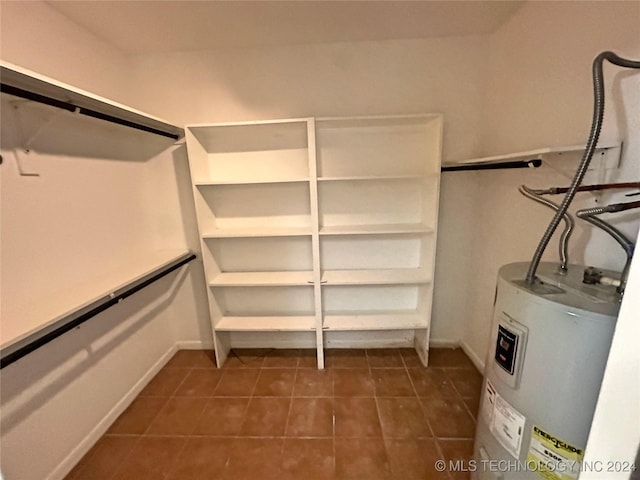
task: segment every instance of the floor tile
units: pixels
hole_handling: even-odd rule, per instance
[[[141,396],[136,398],[128,408],[123,412],[109,429],[107,433],[116,434],[143,434],[168,400],[171,397]]]
[[[398,350],[403,360],[405,367],[409,368],[414,367],[424,367],[415,349],[413,348],[400,348]]]
[[[471,460],[473,452],[473,440],[469,439],[464,440],[456,439],[438,439],[438,442],[442,451],[444,458],[448,465],[454,464],[461,467],[456,471],[450,471],[450,474],[453,480],[466,480],[470,478],[470,473],[471,467],[469,461]]]
[[[139,395],[146,396],[150,395],[155,396],[170,396],[174,393],[190,372],[192,370],[185,368],[164,367],[149,383],[142,391]]]
[[[252,395],[257,396],[291,396],[296,374],[296,370],[291,368],[287,369],[277,368],[270,369],[262,368]]]
[[[317,358],[317,349],[302,349],[300,352],[298,368],[310,368],[317,369],[318,365]]]
[[[157,480],[376,480],[460,480],[468,478],[466,472],[436,472],[434,462],[442,456],[455,462],[470,457],[482,377],[460,349],[432,349],[430,367],[423,367],[414,349],[327,350],[327,369],[317,370],[315,349],[235,349],[222,369],[215,368],[212,351],[179,351],[166,365],[68,476],[66,480]]]
[[[167,476],[167,480],[216,480],[222,478],[227,460],[229,457],[233,444],[233,438],[195,437],[190,437],[173,467]]]
[[[297,368],[299,360],[300,352],[298,349],[276,349],[269,352],[265,357],[262,366],[264,368],[270,368],[274,367],[279,368]]]
[[[216,368],[215,356],[213,350],[179,350],[169,361],[166,366],[169,367],[196,368]]]
[[[405,366],[398,349],[393,349],[381,348],[379,349],[370,349],[366,350],[367,358],[369,367],[373,368],[396,367],[400,368]]]
[[[430,368],[418,367],[416,368],[409,368],[408,371],[416,392],[418,396],[423,397],[445,397],[443,398],[460,397],[452,383],[445,374],[445,369],[429,367]]]
[[[212,396],[223,374],[222,370],[206,369],[193,369],[179,386],[175,393],[176,396]]]
[[[337,369],[333,370],[334,393],[335,397],[342,396],[374,396],[375,391],[372,377],[368,368],[346,368],[342,369]]]
[[[233,441],[232,451],[229,456],[229,460],[222,477],[225,480],[282,480],[284,469],[282,463],[283,457],[282,452],[284,443],[283,439],[259,438],[238,438]]]
[[[104,435],[73,470],[67,479],[73,478],[73,480],[104,480],[112,478],[119,468],[125,462],[139,440],[138,436]]]
[[[204,409],[208,399],[204,397],[172,397],[166,403],[151,424],[147,432],[148,434],[157,435],[187,435],[192,434]]]
[[[482,386],[482,376],[476,369],[456,368],[445,368],[445,374],[450,381],[451,381],[462,398],[479,398]]]
[[[241,368],[260,368],[264,361],[265,356],[274,349],[232,349],[229,354],[222,368],[226,369]]]
[[[425,414],[435,436],[440,437],[467,438],[473,438],[475,431],[475,423],[462,400],[453,398],[446,399],[438,398],[420,398]]]
[[[185,437],[157,436],[143,436],[139,440],[126,461],[122,465],[113,480],[155,480],[165,477],[166,472],[170,471],[174,466],[187,441]]]
[[[285,433],[286,424],[291,402],[291,398],[279,398],[255,397],[250,400],[240,431],[240,435],[245,436],[283,436]]]
[[[193,432],[196,435],[233,436],[239,434],[249,403],[250,397],[213,397],[208,400]]]
[[[298,369],[296,375],[293,392],[293,396],[333,396],[333,370],[327,369],[320,370],[316,369]]]
[[[335,447],[336,478],[342,480],[352,479],[357,480],[384,480],[390,478],[391,472],[390,466],[384,442],[382,438],[335,438]]]
[[[330,480],[334,478],[335,468],[334,448],[333,439],[314,439],[286,438],[284,442],[282,461],[283,474],[285,479],[290,480]]]
[[[477,420],[477,417],[479,409],[480,401],[480,397],[475,397],[477,398],[467,399],[463,399],[463,403],[464,402],[473,418]]]
[[[223,374],[214,392],[214,396],[251,396],[260,373],[260,369],[230,369],[224,370]]]
[[[415,392],[412,384],[405,370],[406,369],[385,369],[380,368],[376,369],[372,369],[371,373],[375,386],[375,394],[378,396],[415,396]]]
[[[364,368],[368,367],[366,352],[364,349],[328,349],[324,355],[330,359],[331,364],[330,366],[334,368]]]
[[[473,364],[463,351],[459,348],[431,348],[429,351],[429,366],[434,367],[455,367],[475,369]]]
[[[392,473],[393,480],[449,480],[448,472],[438,472],[436,468],[436,461],[443,459],[438,451],[435,439],[408,439],[386,438],[385,442]]]
[[[293,398],[286,429],[286,436],[291,437],[333,437],[334,414],[333,409],[333,399],[324,397],[317,397],[315,398]]]
[[[424,414],[422,407],[417,398],[405,397],[407,398],[385,398],[377,397],[377,403],[382,431],[385,437],[413,438],[422,437],[431,437],[432,435]]]
[[[375,398],[366,398],[352,397],[340,398],[336,397],[334,400],[335,422],[335,433],[336,437],[362,437],[381,436],[382,432],[379,420]]]

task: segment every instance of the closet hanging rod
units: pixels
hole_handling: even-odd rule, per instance
[[[44,329],[31,335],[15,346],[10,346],[0,351],[0,369],[2,369],[50,342],[56,338],[73,329],[149,285],[195,259],[196,255],[190,251],[162,266],[109,294],[103,296],[99,299],[70,313],[56,322],[51,328]]]
[[[0,82],[0,92],[4,93],[35,102],[77,113],[106,121],[128,127],[177,140],[181,137],[179,134],[162,130],[114,116],[109,114],[77,105],[33,92],[9,85]]]
[[[454,171],[465,171],[488,170],[504,169],[527,168],[539,168],[542,164],[542,159],[532,159],[528,160],[507,161],[486,163],[450,164],[441,165],[441,172]]]

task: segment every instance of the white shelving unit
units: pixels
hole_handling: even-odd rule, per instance
[[[312,337],[317,349],[318,367],[324,367],[324,346],[343,332],[409,330],[423,363],[427,365],[438,210],[442,121],[439,115],[410,116],[300,119],[187,126],[186,136],[203,253],[217,361],[221,366],[234,342],[234,336],[243,332],[264,333],[266,347],[275,333],[299,332]]]

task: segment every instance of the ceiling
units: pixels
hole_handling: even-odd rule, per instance
[[[510,18],[522,5],[523,0],[498,1],[486,0],[409,1],[399,0],[377,1],[373,0],[363,1],[301,0],[293,1],[196,1],[118,0],[89,1],[47,0],[47,4],[74,22],[126,54],[133,55],[227,48],[294,45],[299,44],[427,38],[491,33]]]

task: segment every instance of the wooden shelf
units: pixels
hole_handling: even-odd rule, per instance
[[[229,272],[221,273],[208,284],[213,287],[239,287],[262,286],[303,286],[313,284],[313,271],[271,271],[269,272]]]
[[[0,349],[5,350],[11,348],[18,348],[37,336],[44,335],[68,321],[70,317],[89,308],[103,299],[139,281],[190,253],[188,250],[162,250],[131,258],[129,261],[116,266],[109,271],[91,278],[91,281],[76,285],[73,289],[62,291],[52,290],[52,296],[13,311],[3,311],[3,318],[8,320],[0,331]]]
[[[390,175],[368,176],[355,176],[333,177],[318,177],[318,182],[350,181],[380,181],[407,180],[422,180],[426,177],[421,174],[408,174],[406,175]]]
[[[227,238],[240,238],[263,237],[275,237],[298,236],[311,236],[312,233],[310,227],[265,227],[261,228],[224,229],[213,230],[204,234],[202,238],[204,239]]]
[[[430,273],[420,269],[380,269],[378,270],[332,270],[323,272],[321,282],[325,285],[390,285],[413,284],[424,284],[432,282]]]
[[[82,114],[102,119],[176,139],[184,136],[184,130],[163,120],[105,98],[93,94],[6,62],[0,62],[0,76],[3,87],[8,86],[7,93],[16,94],[12,89],[17,89],[35,95],[32,100],[68,110],[76,109]]]
[[[386,234],[429,233],[433,232],[433,228],[423,224],[380,224],[378,225],[350,225],[324,226],[320,228],[320,235],[367,235]]]
[[[216,180],[195,182],[194,185],[197,187],[221,186],[248,185],[266,185],[271,184],[294,183],[308,183],[310,178],[298,178],[286,179],[281,179],[258,180],[256,179],[238,180]]]
[[[346,331],[369,330],[397,330],[427,328],[428,324],[425,315],[414,312],[363,313],[353,314],[324,314],[323,330]]]
[[[216,331],[310,331],[315,329],[315,316],[311,315],[304,315],[302,316],[224,316],[219,319],[215,326]]]
[[[507,154],[476,158],[449,163],[443,163],[443,167],[451,166],[470,165],[487,165],[521,161],[527,161],[535,159],[539,159],[544,162],[556,160],[580,160],[585,149],[585,145],[574,145],[572,146],[551,147]],[[610,144],[599,145],[594,152],[593,163],[589,168],[592,169],[599,165],[609,168],[617,168],[619,165],[621,146],[619,143],[608,143]]]

